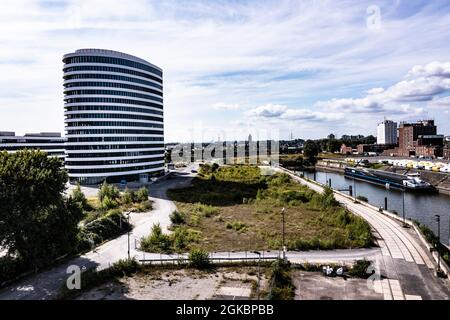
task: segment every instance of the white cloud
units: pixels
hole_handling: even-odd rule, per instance
[[[383,113],[383,115],[397,115],[420,116],[426,114],[425,108],[416,105],[426,101],[431,101],[439,95],[450,91],[450,80],[442,76],[445,74],[445,66],[450,65],[450,61],[445,63],[440,63],[438,68],[437,63],[433,63],[422,66],[414,66],[408,73],[409,77],[417,76],[417,78],[399,81],[386,89],[378,87],[366,91],[367,95],[361,98],[342,98],[338,99],[334,98],[326,101],[320,101],[315,104],[315,108],[331,111],[337,111],[354,114],[358,113],[369,114]],[[435,100],[432,105],[438,105],[438,100]],[[440,101],[445,103],[446,101]]]
[[[219,102],[214,104],[213,103],[213,108],[217,110],[236,110],[240,108],[240,106],[239,104],[235,104]]]
[[[413,67],[410,71],[408,75],[412,76],[431,77],[450,77],[450,62],[441,62],[435,61],[429,63],[425,65],[417,65]]]
[[[334,121],[342,119],[344,115],[337,113],[330,113],[318,112],[312,111],[308,109],[297,109],[289,108],[284,105],[280,105],[268,104],[266,105],[262,105],[246,111],[246,116],[269,120],[296,121],[302,121],[306,122],[315,121]]]
[[[281,116],[287,109],[286,105],[266,104],[246,111],[246,115],[251,117],[272,118],[276,118]]]
[[[284,121],[296,117],[326,118],[327,114],[350,113],[355,112],[357,121],[346,123],[344,130],[350,130],[363,121],[367,129],[370,121],[378,122],[382,113],[402,111],[397,104],[408,103],[412,111],[417,101],[426,101],[447,89],[448,62],[428,62],[448,59],[450,48],[450,11],[432,3],[410,5],[405,1],[397,6],[381,5],[382,21],[381,29],[374,32],[365,26],[367,1],[302,1],[292,0],[274,1],[157,1],[135,0],[130,3],[119,0],[8,0],[2,2],[0,13],[0,75],[0,130],[23,128],[29,131],[63,131],[62,84],[62,54],[84,47],[95,47],[122,51],[139,56],[163,68],[166,134],[172,140],[184,137],[177,128],[200,117],[218,127],[236,119],[236,113],[224,111],[242,109],[246,106],[301,105],[308,111],[283,110],[284,120],[276,110],[262,108],[254,112]],[[411,68],[410,77],[390,90],[388,86],[401,78]],[[313,136],[322,134],[319,127],[315,126],[301,134]],[[328,102],[330,109],[317,107],[315,100]],[[29,97],[43,97],[38,106]],[[415,14],[402,15],[401,6]],[[223,106],[212,107],[218,102]]]

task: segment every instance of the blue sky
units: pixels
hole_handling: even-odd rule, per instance
[[[201,138],[206,141],[219,137],[233,139],[246,137],[248,133],[264,130],[279,130],[281,138],[289,138],[291,131],[295,137],[320,138],[332,132],[339,134],[376,134],[376,124],[385,117],[395,120],[416,120],[428,117],[436,119],[440,133],[450,134],[450,1],[408,1],[404,0],[368,1],[234,1],[60,0],[5,0],[0,15],[0,129],[21,133],[39,131],[63,131],[62,55],[80,48],[103,48],[121,51],[139,56],[164,69],[165,123],[166,142],[194,140],[193,127],[202,126]]]

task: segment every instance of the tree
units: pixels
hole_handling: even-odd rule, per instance
[[[72,199],[76,202],[79,203],[83,210],[87,210],[87,211],[92,209],[87,200],[84,194],[81,189],[80,184],[76,184],[78,185],[72,191],[71,195]]]
[[[334,152],[339,150],[341,145],[341,142],[339,140],[333,139],[329,139],[327,145],[327,151],[330,152]]]
[[[63,194],[68,177],[66,172],[62,167],[62,162],[55,157],[48,157],[46,153],[39,151],[22,150],[15,153],[9,154],[5,151],[0,153],[0,245],[6,249],[10,255],[16,257],[29,267],[41,267],[60,255],[71,252],[75,247],[78,230],[78,224],[83,215],[82,209],[72,197],[64,198]]]
[[[317,156],[319,152],[319,148],[315,141],[311,140],[307,140],[304,145],[303,149],[303,153],[305,158],[310,165],[314,165],[315,164],[317,160]]]

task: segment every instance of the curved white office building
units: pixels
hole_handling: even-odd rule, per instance
[[[64,86],[66,145],[66,159],[65,164],[71,183],[94,184],[104,181],[115,182],[123,180],[132,181],[149,176],[162,174],[164,167],[163,89],[163,74],[160,68],[142,59],[126,54],[114,51],[97,49],[82,49],[64,56]]]

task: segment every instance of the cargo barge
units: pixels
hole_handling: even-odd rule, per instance
[[[368,169],[364,168],[346,167],[344,173],[345,176],[351,178],[364,181],[383,186],[390,189],[406,190],[410,191],[414,191],[431,192],[436,191],[433,185],[423,180],[418,176],[411,176],[393,173],[380,170]]]

